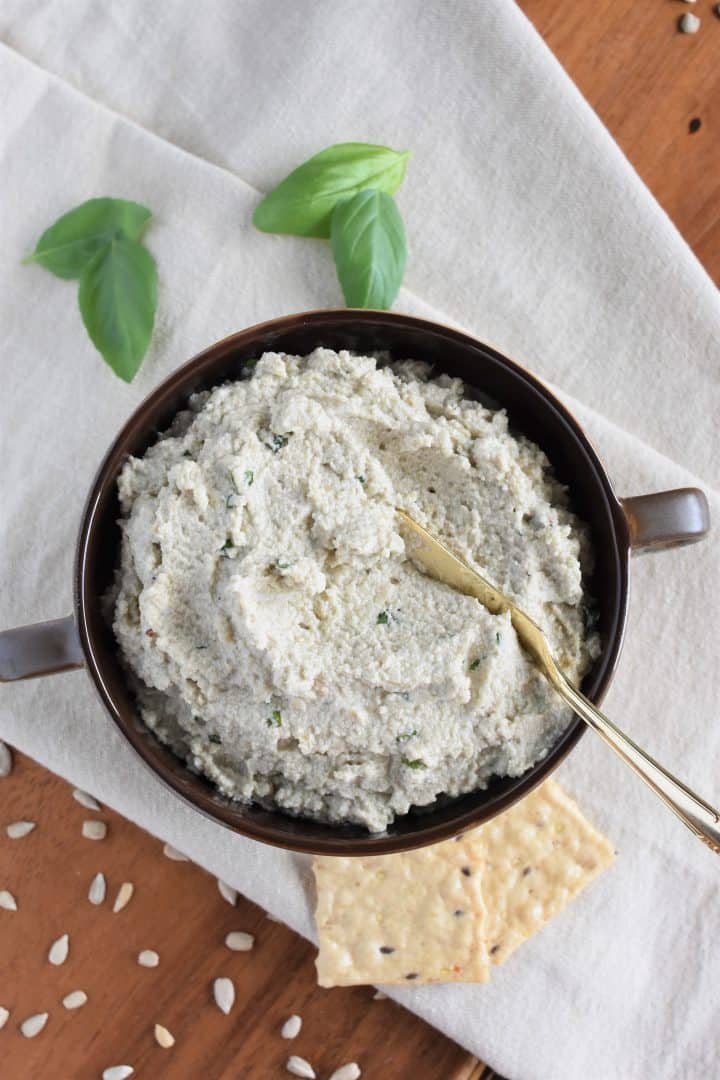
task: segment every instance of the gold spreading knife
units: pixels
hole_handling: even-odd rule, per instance
[[[508,597],[447,548],[404,511],[398,508],[402,530],[407,541],[407,555],[430,576],[465,594],[476,598],[493,614],[508,612],[519,641],[560,696],[645,782],[698,838],[720,855],[720,817],[717,811],[666,770],[614,724],[577,689],[571,683],[556,663],[545,635],[538,625]]]

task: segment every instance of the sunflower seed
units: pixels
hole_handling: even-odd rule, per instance
[[[13,764],[13,760],[11,751],[4,742],[0,741],[0,778],[4,778],[8,776],[12,770]]]
[[[373,996],[373,1000],[387,1000],[388,995],[378,989]]]
[[[142,950],[138,956],[138,965],[149,968],[158,967],[160,960],[159,954],[153,950]]]
[[[219,879],[217,879],[217,883],[218,889],[221,895],[227,902],[233,906],[236,906],[238,893],[236,889]]]
[[[172,845],[166,842],[163,847],[163,852],[166,857],[174,861],[189,861],[187,856]]]
[[[9,1010],[4,1007],[0,1007],[0,1029],[4,1026],[8,1019],[10,1015]]]
[[[246,932],[235,931],[227,934],[225,940],[225,944],[231,951],[250,951],[254,945],[254,936]]]
[[[362,1074],[359,1066],[354,1062],[350,1062],[340,1067],[333,1072],[329,1080],[359,1080]]]
[[[39,1034],[43,1029],[47,1022],[49,1014],[47,1012],[32,1015],[22,1022],[20,1029],[21,1033],[27,1038],[32,1038]]]
[[[69,935],[66,933],[53,942],[48,953],[48,959],[50,963],[56,966],[62,965],[67,959],[69,952]]]
[[[96,799],[86,792],[80,789],[74,789],[72,793],[73,797],[80,805],[89,810],[97,812],[103,809]]]
[[[34,830],[36,823],[27,821],[17,821],[7,826],[6,831],[7,834],[10,839],[18,839],[24,837]]]
[[[84,820],[82,827],[82,837],[93,840],[100,840],[104,839],[107,833],[107,826],[105,822],[98,820]]]
[[[88,893],[88,900],[94,905],[99,905],[103,903],[106,897],[106,880],[103,874],[99,871],[92,879]]]
[[[168,1029],[159,1024],[155,1024],[154,1029],[154,1034],[156,1042],[163,1048],[171,1048],[175,1043],[175,1039]]]
[[[118,1065],[104,1069],[102,1076],[102,1080],[126,1080],[134,1074],[134,1068],[127,1065]]]
[[[304,1059],[295,1055],[291,1055],[287,1060],[286,1065],[286,1070],[293,1075],[311,1080],[315,1080],[316,1074],[311,1065]]]
[[[0,890],[0,908],[9,911],[17,911],[17,904],[13,895],[8,890]]]
[[[62,1004],[66,1010],[73,1010],[82,1007],[87,1001],[87,995],[81,989],[67,994],[62,1000]]]
[[[128,904],[134,893],[134,884],[126,882],[121,885],[113,905],[113,913],[117,913],[123,909]]]
[[[294,1039],[300,1032],[302,1025],[302,1019],[298,1014],[293,1014],[283,1023],[280,1034],[283,1039]]]
[[[226,1015],[231,1011],[235,1001],[235,989],[232,980],[228,978],[221,977],[214,980],[213,987],[213,994],[215,1002],[219,1009]]]
[[[696,34],[700,27],[700,19],[692,13],[689,12],[682,15],[679,21],[679,28],[683,33],[690,34]]]

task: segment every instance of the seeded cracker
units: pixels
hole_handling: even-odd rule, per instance
[[[474,864],[483,864],[482,889],[487,911],[487,946],[492,964],[502,963],[512,951],[560,911],[614,859],[613,845],[584,818],[577,804],[551,779],[507,811],[464,837]]]
[[[485,912],[478,868],[469,866],[466,845],[449,841],[427,848],[396,855],[355,858],[316,857],[314,865],[318,894],[317,921],[321,945],[317,961],[318,981],[321,986],[349,985],[366,983],[401,984],[455,981],[484,982],[489,976],[489,964],[485,944]]]
[[[498,964],[571,901],[596,876],[614,860],[613,846],[583,816],[577,806],[553,780],[547,782],[511,809],[460,838],[414,852],[371,858],[316,858],[314,864],[318,893],[317,921],[320,943],[317,965],[319,985],[456,981],[487,981],[490,963]]]

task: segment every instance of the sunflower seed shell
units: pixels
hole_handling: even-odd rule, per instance
[[[84,820],[82,827],[82,837],[93,840],[100,840],[104,839],[107,833],[107,826],[105,822],[98,820]]]
[[[117,913],[123,909],[130,901],[134,892],[134,886],[132,883],[126,882],[121,885],[113,905],[113,913]]]
[[[359,1066],[354,1062],[350,1062],[340,1067],[333,1072],[329,1080],[359,1080],[362,1074]]]
[[[17,821],[7,826],[6,830],[7,836],[11,839],[18,839],[24,837],[34,830],[36,823],[27,821]]]
[[[168,1029],[159,1024],[155,1024],[154,1031],[154,1036],[157,1043],[163,1048],[171,1048],[175,1043],[175,1039]]]
[[[163,854],[168,858],[174,861],[189,861],[187,856],[172,845],[166,842],[163,847]]]
[[[17,903],[13,895],[8,890],[0,890],[0,908],[9,911],[17,911]]]
[[[88,893],[88,898],[90,903],[97,906],[103,903],[106,897],[106,880],[103,874],[99,871],[92,879]]]
[[[286,1070],[293,1075],[304,1078],[307,1080],[315,1080],[316,1074],[311,1065],[304,1059],[295,1055],[291,1055],[286,1062]]]
[[[87,1001],[87,996],[84,991],[78,990],[70,993],[62,999],[62,1004],[66,1010],[73,1010],[82,1007]]]
[[[238,893],[236,889],[219,879],[218,878],[217,884],[220,895],[232,906],[236,906]]]
[[[246,932],[238,931],[234,931],[227,934],[225,940],[226,947],[233,951],[250,951],[254,945],[254,936]]]
[[[225,1015],[229,1014],[235,1002],[235,989],[232,980],[224,977],[215,978],[213,985],[213,994],[216,1005]]]
[[[72,794],[75,801],[85,808],[97,812],[103,809],[96,799],[88,793],[80,789],[74,789]]]
[[[12,754],[9,748],[4,742],[0,741],[0,778],[5,778],[12,772],[13,762]]]
[[[153,950],[142,950],[138,956],[138,965],[148,968],[154,968],[158,966],[160,962],[159,954]]]
[[[49,1014],[47,1012],[32,1015],[22,1022],[20,1026],[20,1030],[24,1037],[28,1038],[32,1038],[39,1034],[43,1029],[47,1022]]]
[[[300,1032],[302,1025],[302,1019],[298,1014],[293,1014],[283,1023],[280,1034],[283,1039],[294,1039]]]

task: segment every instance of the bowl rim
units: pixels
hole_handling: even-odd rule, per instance
[[[177,393],[178,385],[194,373],[213,367],[221,358],[249,346],[263,335],[333,322],[336,326],[377,322],[450,336],[456,343],[486,352],[541,394],[549,408],[554,409],[586,455],[600,483],[610,513],[619,579],[619,602],[614,634],[604,654],[602,674],[590,696],[596,705],[601,702],[615,674],[624,642],[628,614],[630,538],[626,517],[601,460],[579,421],[542,380],[497,348],[453,326],[414,316],[380,310],[339,308],[315,310],[281,316],[258,323],[223,338],[200,351],[169,374],[136,407],[108,446],[91,484],[79,525],[73,574],[73,591],[75,620],[88,672],[110,717],[153,775],[194,809],[215,822],[249,838],[276,847],[305,853],[357,856],[383,854],[425,846],[457,835],[488,820],[517,802],[541,783],[561,764],[586,730],[586,725],[576,716],[545,758],[530,768],[511,790],[497,797],[489,813],[483,814],[481,806],[461,811],[441,822],[424,826],[422,814],[417,816],[418,828],[403,834],[381,833],[351,838],[342,835],[341,826],[328,826],[328,836],[320,838],[284,834],[280,828],[241,814],[245,805],[218,801],[211,792],[191,783],[192,773],[185,766],[186,782],[150,752],[146,732],[119,708],[103,675],[103,663],[89,624],[89,608],[94,597],[88,583],[88,564],[97,531],[100,504],[127,454],[122,447],[139,429],[149,432],[148,417]],[[293,817],[278,809],[274,813],[287,819]],[[300,826],[303,818],[291,818]]]

